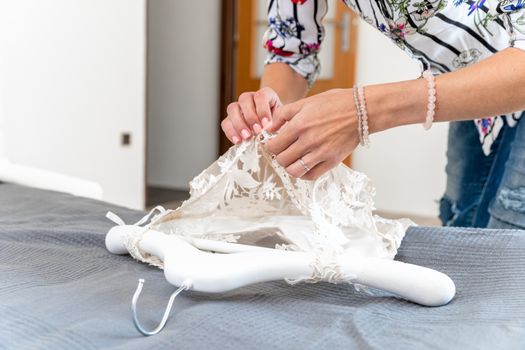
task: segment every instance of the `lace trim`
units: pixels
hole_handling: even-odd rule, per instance
[[[149,228],[148,222],[153,222],[160,219],[170,212],[161,206],[156,206],[155,208],[151,209],[149,213],[131,226],[139,227],[142,229],[129,232],[124,238],[124,244],[132,257],[139,261],[146,262],[151,265],[156,266],[162,269],[163,267],[163,263],[161,259],[140,249],[140,241]],[[113,212],[109,211],[106,215],[107,218],[120,226],[126,225],[123,219]],[[158,210],[159,213],[155,215]]]
[[[148,229],[181,236],[190,241],[194,238],[205,238],[219,241],[236,242],[247,237],[264,238],[265,223],[282,229],[281,233],[287,244],[276,245],[276,249],[304,251],[313,253],[312,276],[288,281],[292,283],[324,281],[339,283],[351,281],[356,276],[344,276],[336,260],[337,254],[367,254],[382,258],[393,258],[404,236],[406,228],[414,223],[407,221],[383,219],[372,214],[374,189],[366,176],[341,164],[313,182],[292,178],[266,150],[264,144],[275,136],[264,132],[256,139],[246,141],[232,148],[190,182],[190,198],[175,210],[166,210],[159,206],[134,225],[145,228],[135,231],[127,237],[126,246],[135,259],[162,267],[161,260],[140,250],[140,239]],[[229,230],[229,218],[234,221],[238,218],[253,224],[254,230],[247,229],[241,232]],[[124,224],[122,220],[108,215],[118,225]]]
[[[344,283],[350,283],[358,277],[353,275],[344,274],[338,261],[335,253],[322,253],[316,255],[310,265],[313,270],[311,276],[294,279],[285,279],[286,282],[292,285],[302,282],[311,283],[315,283],[323,281],[335,284]]]

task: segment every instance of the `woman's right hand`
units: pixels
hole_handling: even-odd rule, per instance
[[[237,144],[243,140],[249,139],[271,124],[272,116],[273,111],[282,105],[277,93],[272,89],[268,87],[264,87],[255,92],[245,92],[240,95],[237,102],[230,103],[227,108],[227,116],[221,123],[221,127],[227,137],[232,143]]]

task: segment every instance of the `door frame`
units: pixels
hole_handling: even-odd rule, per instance
[[[237,42],[236,37],[237,15],[237,0],[222,0],[221,16],[221,35],[220,70],[220,87],[218,125],[220,125],[225,116],[225,112],[229,103],[236,99],[235,92],[236,69],[235,68],[236,62]],[[219,127],[219,141],[218,156],[226,152],[230,148],[231,143]]]

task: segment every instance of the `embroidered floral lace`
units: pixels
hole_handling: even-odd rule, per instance
[[[141,261],[162,267],[162,260],[141,250],[138,244],[142,236],[149,228],[162,232],[181,236],[189,241],[198,238],[270,247],[278,249],[311,252],[327,266],[333,265],[335,261],[325,258],[339,254],[393,259],[409,225],[413,224],[409,219],[388,220],[372,214],[374,190],[366,176],[341,164],[314,181],[307,181],[290,177],[265,149],[264,144],[271,136],[263,132],[260,137],[234,146],[209,167],[190,182],[190,198],[175,210],[161,210],[150,223],[129,236],[126,245],[133,257]],[[318,279],[330,280],[329,274],[337,270],[333,268]]]

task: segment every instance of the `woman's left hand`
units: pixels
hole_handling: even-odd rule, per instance
[[[357,124],[357,115],[353,100],[353,89],[334,89],[280,107],[273,112],[271,124],[265,129],[271,132],[279,131],[278,135],[266,144],[267,151],[276,156],[277,161],[291,176],[308,180],[314,180],[338,164],[354,151],[359,143],[359,138]]]

